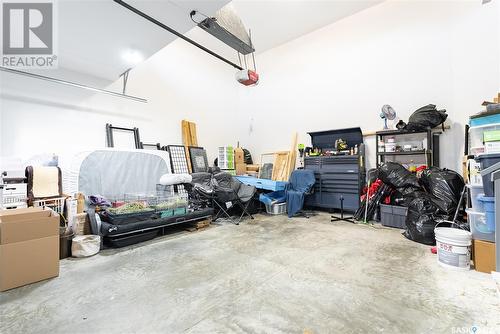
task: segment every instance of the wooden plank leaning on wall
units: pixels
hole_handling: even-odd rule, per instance
[[[196,126],[196,123],[185,120],[182,120],[181,123],[182,134],[183,146],[184,144],[187,159],[188,167],[190,174],[192,171],[191,161],[190,158],[188,146],[198,146]]]

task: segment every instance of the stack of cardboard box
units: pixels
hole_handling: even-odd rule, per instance
[[[492,271],[496,271],[495,243],[481,240],[474,240],[473,243],[474,246],[473,251],[473,259],[475,270],[486,273],[491,274]]]
[[[50,210],[45,210],[41,208],[23,208],[25,209],[0,210],[0,291],[6,290],[58,276],[59,272],[59,215]]]

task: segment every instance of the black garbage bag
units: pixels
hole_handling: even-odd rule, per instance
[[[412,187],[414,186],[408,186],[410,187],[396,189],[391,195],[391,205],[395,205],[408,207],[409,203],[413,200],[412,194],[416,192],[422,191],[422,188]]]
[[[437,167],[430,167],[422,172],[420,179],[422,185],[426,191],[438,199],[434,201],[441,211],[451,217],[453,216],[457,208],[464,186],[465,186],[464,181],[461,175],[454,171],[446,169],[441,169]]]
[[[402,206],[406,206],[404,194],[397,190],[396,190],[392,192],[390,196],[390,205]]]
[[[409,186],[408,186],[404,188],[399,188],[398,191],[404,196],[411,194],[417,191],[421,191],[422,189],[421,187]]]
[[[379,177],[379,169],[375,168],[373,168],[368,170],[367,175],[368,176],[367,181],[371,184],[373,184]]]
[[[438,221],[446,219],[447,217],[443,216],[435,202],[436,198],[430,194],[421,191],[417,191],[405,196],[405,200],[408,201],[408,208],[405,226],[404,236],[411,240],[428,245],[434,245],[435,241],[434,228]]]
[[[409,131],[417,131],[424,130],[429,128],[433,128],[443,123],[447,118],[446,110],[437,110],[436,105],[430,104],[416,110],[410,117],[405,129]]]
[[[401,164],[393,162],[386,162],[379,167],[379,178],[386,184],[398,189],[401,188],[413,187],[414,188],[420,188],[420,186],[417,177],[406,169]]]

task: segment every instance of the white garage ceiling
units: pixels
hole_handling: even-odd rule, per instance
[[[56,77],[63,77],[66,69],[103,79],[107,82],[115,81],[130,65],[123,56],[127,51],[136,50],[146,59],[174,40],[175,36],[122,7],[111,0],[60,0],[58,10],[58,18],[59,66],[62,71],[50,73]],[[291,40],[381,2],[382,0],[255,0],[233,0],[234,6],[247,28],[251,28],[257,53],[262,52]],[[210,16],[231,0],[128,0],[126,2],[182,33],[186,33],[196,25],[189,19],[189,12],[195,9]],[[224,53],[226,46],[220,45],[216,48]],[[214,44],[207,36],[208,47]]]
[[[252,29],[252,37],[257,53],[265,51],[346,17],[379,3],[383,2],[383,0],[255,0],[251,1],[247,0],[233,0],[233,5],[242,19],[246,27]]]
[[[78,72],[113,81],[131,65],[123,59],[123,54],[130,50],[137,50],[146,58],[158,51],[174,40],[175,36],[122,7],[111,0],[63,0],[58,2],[58,30],[59,68]],[[210,15],[230,1],[228,0],[212,0],[208,1],[198,0],[126,0],[126,2],[182,33],[186,32],[196,25],[190,20],[189,13],[194,8]]]

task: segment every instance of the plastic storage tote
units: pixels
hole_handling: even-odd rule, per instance
[[[286,214],[287,210],[286,203],[275,203],[275,204],[268,205],[270,204],[265,204],[266,212],[269,214],[275,215]]]
[[[276,191],[264,194],[260,194],[259,199],[266,207],[266,213],[276,215],[286,213],[286,196],[284,190],[279,190],[281,191]]]
[[[483,154],[476,157],[475,160],[479,162],[481,166],[481,175],[483,182],[484,192],[486,196],[490,197],[494,197],[494,184],[491,180],[491,173],[496,170],[489,168],[500,161],[500,154]]]
[[[397,206],[388,205],[380,204],[381,224],[384,226],[393,227],[403,229],[405,228],[405,224],[407,213],[407,207]]]
[[[485,213],[475,212],[471,209],[467,209],[466,211],[468,215],[468,219],[470,226],[470,230],[472,234],[472,238],[475,240],[482,240],[484,241],[495,242],[495,232],[489,231],[486,222],[486,217]]]
[[[485,133],[492,131],[500,130],[500,123],[489,123],[491,124],[486,124],[471,126],[469,129],[469,141],[470,153],[475,155],[479,154],[484,153]],[[473,148],[477,149],[482,148],[483,152],[479,152]],[[475,121],[471,120],[471,124]]]
[[[282,203],[286,201],[286,195],[284,190],[279,190],[281,191],[275,191],[268,193],[263,193],[259,195],[259,200],[263,203],[267,205],[270,205],[274,203]]]
[[[483,203],[479,200],[480,195],[484,196],[484,191],[483,186],[479,185],[475,185],[467,184],[467,188],[468,188],[471,200],[472,207],[471,207],[473,211],[478,212],[483,212],[484,214],[484,207]]]
[[[495,198],[493,197],[480,196],[479,199],[483,204],[484,206],[484,210],[486,217],[486,221],[487,227],[489,231],[494,232],[495,230]]]

